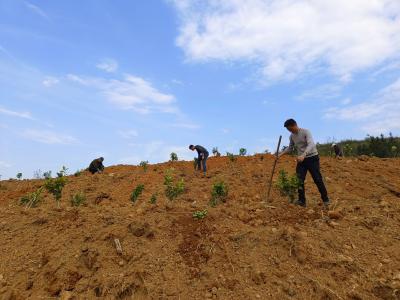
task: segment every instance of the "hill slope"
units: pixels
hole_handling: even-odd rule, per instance
[[[271,202],[266,207],[262,201],[273,160],[272,156],[239,157],[238,162],[232,163],[225,157],[209,159],[210,179],[194,173],[192,162],[169,163],[150,166],[146,173],[139,166],[109,166],[102,175],[84,174],[78,177],[70,176],[63,192],[61,209],[57,209],[54,201],[49,194],[38,207],[27,209],[17,204],[22,195],[35,190],[43,184],[41,180],[1,181],[0,193],[0,299],[9,299],[162,299],[400,299],[400,195],[395,191],[400,189],[400,160],[371,158],[338,160],[322,158],[322,168],[335,210],[330,219],[323,213],[315,186],[309,180],[306,184],[309,204],[307,208],[294,207],[274,189]],[[185,179],[186,192],[173,201],[166,200],[163,183],[165,171],[173,166],[176,176]],[[218,179],[223,179],[229,186],[228,200],[214,208],[208,206],[212,184]],[[70,195],[81,191],[87,195],[87,205],[72,209],[69,203]],[[145,190],[134,205],[129,201],[130,193],[137,184],[145,184]],[[290,157],[279,162],[278,169],[294,170],[294,160]],[[192,212],[208,208],[208,215],[202,220],[193,219]],[[115,239],[121,242],[122,254],[117,253]],[[149,202],[153,193],[158,193],[156,205]]]

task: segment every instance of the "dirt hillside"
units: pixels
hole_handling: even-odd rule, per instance
[[[191,161],[150,165],[147,171],[135,166],[109,166],[103,174],[93,176],[85,173],[77,177],[70,175],[63,191],[60,210],[51,195],[44,193],[44,200],[36,207],[28,209],[18,204],[20,197],[37,189],[43,184],[43,180],[0,181],[0,299],[223,299],[400,299],[400,160],[370,158],[337,160],[328,158],[321,159],[322,170],[333,204],[333,211],[327,216],[322,209],[317,191],[309,177],[307,183],[308,208],[294,206],[274,188],[269,206],[262,202],[273,160],[271,156],[240,157],[234,164],[225,157],[209,159],[209,176],[204,178],[195,173]],[[164,174],[168,168],[174,168],[174,174],[185,181],[186,192],[171,202],[164,194]],[[218,180],[224,180],[230,189],[226,202],[210,208],[212,184]],[[86,193],[86,206],[71,207],[70,196],[78,192]],[[295,164],[291,157],[279,161],[278,168],[293,173]],[[133,205],[129,194],[139,184],[144,184],[144,192]],[[193,212],[208,209],[208,215],[200,220],[193,218]],[[121,241],[122,253],[118,253],[114,239]],[[157,192],[156,203],[150,203],[151,196]]]

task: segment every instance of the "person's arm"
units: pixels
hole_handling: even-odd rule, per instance
[[[303,155],[304,157],[312,153],[316,146],[311,133],[308,129],[306,132],[306,140],[307,146],[305,150]]]
[[[292,152],[294,148],[294,142],[292,138],[293,137],[290,137],[290,141],[289,146],[278,154],[278,157],[280,157],[284,155],[288,154]]]

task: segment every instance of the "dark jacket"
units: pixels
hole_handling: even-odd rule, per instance
[[[334,152],[336,157],[343,157],[343,152],[341,148],[337,145],[334,145],[333,148]]]
[[[194,147],[195,149],[198,153],[198,159],[200,160],[204,158],[208,158],[209,154],[209,153],[203,146],[197,145]]]
[[[93,160],[90,164],[90,165],[88,169],[92,174],[96,173],[101,172],[104,170],[103,160],[100,158]]]

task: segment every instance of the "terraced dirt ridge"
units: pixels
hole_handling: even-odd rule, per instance
[[[146,172],[138,166],[109,166],[103,174],[95,175],[68,176],[59,210],[52,196],[45,193],[44,199],[36,208],[26,208],[18,203],[20,197],[39,188],[44,180],[0,181],[0,299],[288,299],[400,299],[400,159],[355,158],[340,160],[322,158],[321,164],[334,209],[328,214],[323,212],[317,191],[309,178],[307,184],[308,208],[295,207],[274,188],[270,202],[266,205],[263,200],[273,160],[272,155],[241,157],[233,163],[226,157],[209,159],[209,177],[194,173],[193,162],[181,162],[150,165]],[[164,194],[164,174],[168,168],[174,168],[176,177],[185,179],[186,192],[175,200],[169,201]],[[223,179],[230,189],[227,201],[213,208],[208,205],[211,198],[212,183]],[[87,200],[86,206],[71,207],[70,196],[78,192],[85,192]],[[293,174],[295,165],[293,158],[289,157],[279,162],[277,170],[284,169]],[[144,192],[133,205],[129,194],[139,184],[145,184]],[[200,221],[192,217],[193,212],[208,209],[208,215]],[[150,197],[157,192],[156,204],[150,203]],[[115,239],[120,242],[122,252],[117,251]]]

